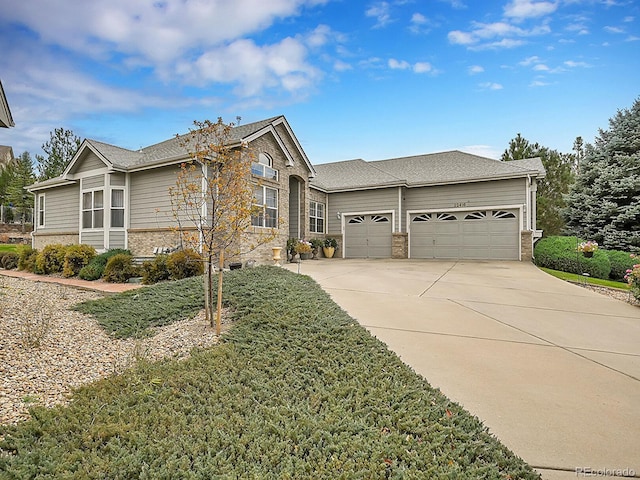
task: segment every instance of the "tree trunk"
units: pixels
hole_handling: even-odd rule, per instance
[[[224,250],[220,250],[220,260],[218,280],[218,290],[217,303],[216,326],[216,335],[220,336],[221,332],[221,318],[222,300],[223,278],[224,252]]]
[[[213,323],[211,303],[211,299],[212,277],[211,273],[212,269],[212,259],[209,255],[205,264],[204,287],[205,318],[205,321],[213,328]]]

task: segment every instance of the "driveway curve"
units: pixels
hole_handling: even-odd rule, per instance
[[[333,259],[286,265],[288,269],[312,276],[338,304],[443,393],[479,417],[495,436],[548,479],[569,479],[597,472],[601,477],[629,475],[640,476],[640,308],[553,278],[526,262],[380,260],[350,260]]]

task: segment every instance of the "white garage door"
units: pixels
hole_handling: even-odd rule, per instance
[[[390,258],[392,247],[392,221],[391,214],[376,214],[374,215],[355,215],[345,217],[345,257],[350,258]]]
[[[449,212],[415,213],[410,215],[410,258],[462,259],[486,259],[519,260],[519,249],[520,223],[518,218],[519,210],[515,209],[505,210],[479,210],[460,212]]]

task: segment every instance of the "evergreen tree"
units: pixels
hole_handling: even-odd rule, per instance
[[[565,212],[568,227],[573,233],[586,239],[595,240],[606,248],[633,251],[640,251],[640,98],[629,109],[619,110],[614,117],[609,120],[609,130],[600,130],[594,145],[587,145],[576,182],[567,198],[568,207]]]
[[[57,128],[52,132],[50,132],[50,140],[41,146],[47,156],[45,157],[40,155],[36,155],[38,175],[38,180],[41,181],[61,175],[77,151],[81,144],[81,139],[75,135],[71,130],[66,130],[62,128]]]
[[[573,181],[572,166],[574,162],[574,155],[566,154],[541,146],[537,143],[531,143],[518,133],[516,137],[510,141],[509,148],[505,150],[501,158],[504,161],[516,160],[539,157],[544,165],[546,172],[546,177],[538,180],[537,201],[537,226],[544,231],[546,235],[556,235],[562,233],[565,224],[562,212],[565,206],[564,195],[569,192],[569,187]]]
[[[31,213],[34,203],[32,195],[24,188],[34,183],[35,179],[31,157],[29,153],[25,151],[17,158],[13,167],[13,175],[7,189],[8,198],[13,207],[15,207],[23,225],[31,219]]]

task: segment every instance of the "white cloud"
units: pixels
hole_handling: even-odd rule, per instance
[[[449,32],[448,37],[450,43],[454,44],[465,45],[467,48],[477,50],[507,48],[513,48],[525,44],[521,38],[547,34],[551,31],[548,25],[544,24],[528,29],[524,29],[506,22],[483,23],[479,22],[473,22],[471,31],[467,32],[457,30]]]
[[[506,17],[513,18],[518,21],[530,18],[535,18],[548,15],[554,12],[558,6],[558,2],[523,0],[513,0],[504,7],[504,13]]]
[[[495,90],[499,90],[503,89],[503,85],[493,82],[483,82],[485,83],[480,83],[479,85],[482,89]]]
[[[629,23],[634,21],[635,19],[635,17],[631,16],[627,16],[622,20],[626,23]]]
[[[541,63],[541,59],[537,56],[530,56],[518,63],[519,65],[524,66],[529,66],[533,64]]]
[[[528,85],[531,87],[542,87],[550,85],[551,84],[542,80],[534,80]]]
[[[432,66],[430,63],[426,62],[418,62],[413,65],[413,71],[416,73],[424,73],[431,72],[432,70]]]
[[[341,60],[336,60],[333,66],[334,70],[340,72],[350,70],[353,68],[351,65]]]
[[[413,33],[417,34],[422,33],[427,33],[431,30],[429,29],[435,24],[421,13],[414,13],[411,18],[410,23],[409,30]]]
[[[383,1],[376,3],[370,7],[365,11],[365,16],[376,19],[376,23],[373,28],[380,28],[385,26],[391,22],[390,6],[388,2]]]
[[[605,26],[604,29],[606,32],[614,34],[621,34],[625,33],[625,30],[623,28],[612,26]]]
[[[398,69],[403,70],[411,68],[411,66],[407,61],[401,60],[400,61],[393,58],[389,59],[388,64],[389,68],[394,69]]]
[[[547,65],[540,63],[541,64],[536,64],[533,68],[534,71],[549,71],[550,69]]]
[[[582,61],[578,62],[572,60],[568,60],[568,61],[563,62],[564,65],[571,68],[575,68],[579,67],[586,68],[592,66],[587,63]]]
[[[496,159],[497,161],[501,156],[502,152],[494,147],[489,145],[469,145],[458,148],[459,150],[467,153],[487,158]]]
[[[425,25],[428,21],[427,19],[423,14],[419,13],[415,13],[412,15],[411,22],[412,24],[421,25]]]
[[[630,35],[624,40],[628,42],[636,41],[640,40],[640,37],[634,35]]]
[[[481,66],[477,65],[473,65],[467,68],[470,75],[478,74],[484,72],[484,68]]]

